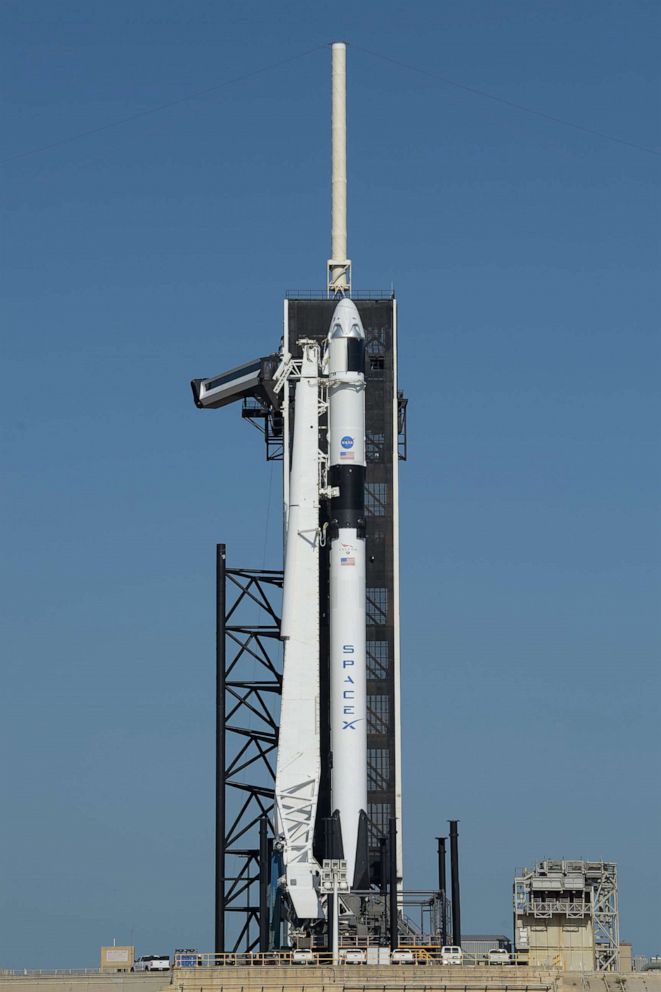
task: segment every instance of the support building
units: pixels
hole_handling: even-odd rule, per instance
[[[619,966],[619,923],[617,893],[617,869],[614,863],[599,861],[544,860],[531,869],[526,868],[519,871],[514,881],[514,932],[516,948],[520,961],[534,967],[558,967],[572,971],[617,971]]]

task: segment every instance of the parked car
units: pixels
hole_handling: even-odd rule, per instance
[[[341,964],[352,965],[360,965],[366,963],[366,956],[365,951],[361,948],[341,948],[339,952],[339,959]]]
[[[509,952],[504,948],[493,948],[488,951],[487,958],[487,963],[490,965],[509,965],[511,962],[511,957]]]
[[[135,972],[143,972],[170,971],[170,958],[166,955],[145,955],[135,960],[132,970]]]
[[[463,965],[463,953],[460,946],[447,945],[441,948],[441,965]]]
[[[311,949],[296,949],[292,951],[291,961],[295,965],[316,965],[316,955]]]
[[[399,948],[391,951],[391,963],[394,965],[415,965],[415,956],[412,950],[407,948]]]

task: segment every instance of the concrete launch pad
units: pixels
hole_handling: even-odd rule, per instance
[[[175,992],[305,992],[404,992],[409,989],[430,992],[661,992],[661,973],[565,972],[557,970],[514,967],[366,966],[194,968],[175,969],[166,975],[104,975],[91,973],[75,975],[51,974],[0,974],[0,992]]]

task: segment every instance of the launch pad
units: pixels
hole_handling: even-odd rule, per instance
[[[263,432],[267,459],[283,465],[284,570],[262,571],[229,567],[224,545],[217,548],[217,655],[216,950],[328,946],[337,958],[341,937],[397,947],[403,905],[399,616],[399,461],[406,457],[406,400],[397,387],[397,304],[393,293],[353,293],[346,234],[346,45],[332,45],[332,238],[325,293],[287,294],[280,350],[192,384],[195,403],[201,409],[216,409],[241,401],[243,417]],[[447,921],[446,895],[429,894],[434,921]]]
[[[400,690],[399,559],[399,462],[407,458],[407,400],[399,389],[397,303],[393,292],[354,292],[346,241],[346,130],[345,45],[332,45],[332,242],[325,292],[287,293],[280,348],[220,374],[192,381],[196,406],[215,410],[240,401],[242,417],[263,432],[266,460],[282,462],[283,569],[254,569],[236,566],[223,543],[216,548],[216,815],[215,950],[205,967],[349,964],[463,966],[457,822],[450,821],[451,899],[447,888],[445,837],[438,837],[438,885],[432,891],[407,892],[403,883]],[[604,926],[584,955],[605,971],[618,969],[617,910],[610,914],[608,954],[604,949]],[[508,950],[496,946],[493,964],[531,964],[524,954],[510,956]],[[527,919],[528,903],[515,900],[515,911]],[[545,963],[548,941],[535,941]]]

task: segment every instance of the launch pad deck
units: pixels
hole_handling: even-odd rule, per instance
[[[661,992],[661,973],[565,972],[556,969],[428,966],[405,967],[364,965],[360,966],[283,967],[193,968],[176,969],[165,975],[115,974],[10,973],[0,973],[0,992],[173,992],[222,992],[226,990],[250,992],[343,992],[378,990],[385,992],[403,992],[408,989],[432,992]]]

